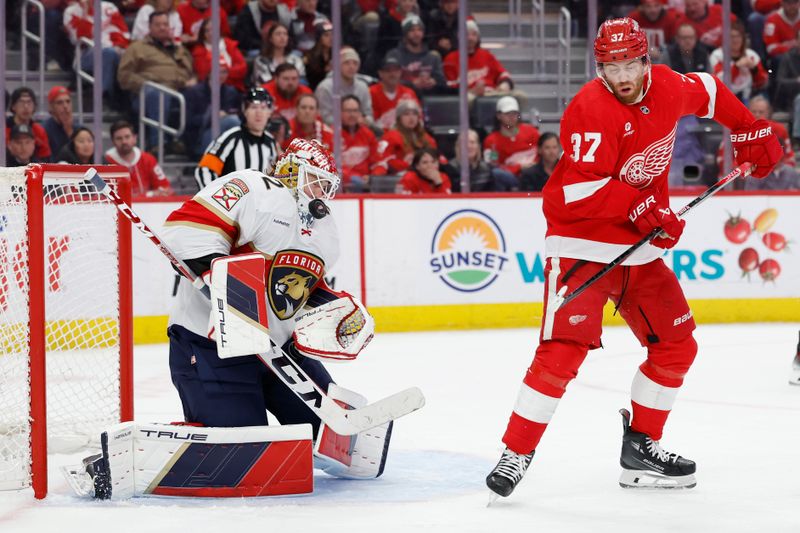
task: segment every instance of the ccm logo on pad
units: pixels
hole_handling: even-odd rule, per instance
[[[757,131],[737,134],[731,134],[731,142],[738,143],[755,140],[766,137],[772,134],[771,127],[763,128]]]

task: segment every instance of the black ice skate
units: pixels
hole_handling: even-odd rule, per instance
[[[524,475],[531,461],[535,451],[527,455],[516,453],[506,448],[503,453],[498,463],[486,479],[487,485],[494,494],[490,503],[499,496],[507,497],[511,494]]]
[[[658,441],[653,440],[645,434],[632,431],[630,427],[630,412],[626,409],[620,409],[620,413],[623,418],[623,427],[624,431],[620,462],[623,469],[619,482],[620,486],[624,488],[655,488],[660,489],[671,488],[693,488],[696,484],[695,474],[696,466],[694,462],[662,449]]]

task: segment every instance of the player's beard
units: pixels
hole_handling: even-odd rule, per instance
[[[642,93],[645,76],[643,74],[639,79],[633,82],[629,82],[613,84],[609,83],[614,94],[621,103],[628,105],[634,103]],[[634,90],[626,90],[631,88]]]

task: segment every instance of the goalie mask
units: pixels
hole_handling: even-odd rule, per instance
[[[334,197],[340,182],[335,162],[330,152],[317,142],[304,139],[296,138],[290,144],[278,160],[275,167],[274,177],[278,179],[295,194],[301,214],[306,212],[316,219],[321,219],[330,212],[325,202]]]

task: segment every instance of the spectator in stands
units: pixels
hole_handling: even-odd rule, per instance
[[[273,112],[281,115],[290,122],[295,116],[300,96],[313,93],[308,87],[300,84],[300,76],[296,67],[288,62],[278,66],[275,72],[275,76],[273,80],[263,85],[264,89],[270,94],[273,100]]]
[[[112,2],[101,1],[102,39],[102,88],[109,104],[116,109],[123,108],[117,85],[117,71],[121,55],[130,43],[130,35],[125,21],[116,6]],[[66,31],[73,45],[77,45],[83,36],[93,41],[94,8],[93,0],[74,0],[65,9],[63,18]],[[93,70],[93,52],[91,47],[80,47],[83,51],[79,59],[82,70],[91,74]]]
[[[297,0],[296,6],[292,13],[292,17],[289,26],[290,29],[289,34],[296,49],[303,53],[312,49],[315,43],[316,35],[315,25],[321,22],[328,21],[328,17],[317,11],[317,4],[318,0]]]
[[[289,130],[290,134],[282,144],[285,149],[294,138],[299,138],[317,141],[328,149],[332,151],[334,141],[332,128],[318,119],[319,106],[315,94],[303,94],[298,99],[295,117],[290,122]]]
[[[118,72],[119,85],[124,89],[131,92],[131,101],[134,113],[139,114],[139,91],[145,90],[145,116],[154,119],[158,119],[159,92],[152,88],[143,86],[145,82],[150,81],[164,85],[183,94],[186,99],[187,113],[187,133],[193,132],[195,136],[187,136],[187,142],[197,142],[198,131],[202,123],[203,108],[208,109],[205,99],[208,91],[198,84],[194,73],[191,53],[180,43],[173,41],[167,13],[154,12],[150,15],[149,26],[149,35],[143,40],[133,42],[122,57]],[[148,127],[146,142],[149,150],[157,143],[157,129]],[[178,102],[169,96],[165,97],[165,117],[169,117]]]
[[[46,63],[46,71],[60,70],[67,72],[72,70],[72,61],[74,54],[74,47],[70,46],[70,42],[64,30],[63,13],[66,6],[65,0],[44,0],[44,39]],[[38,9],[30,9],[28,13],[28,28],[38,34]],[[37,68],[38,58],[33,43],[29,42],[28,47],[29,61],[33,60],[29,67]],[[6,15],[9,22],[13,20],[11,16],[11,9],[7,8]],[[7,33],[7,43],[11,40]]]
[[[758,93],[764,90],[768,82],[768,76],[759,56],[755,51],[747,47],[747,39],[744,27],[738,22],[731,26],[730,35],[731,44],[730,49],[732,63],[730,80],[728,86],[740,100],[746,103],[752,94]],[[715,76],[722,78],[723,72],[723,48],[718,48],[710,55],[710,65]]]
[[[373,109],[373,115],[376,126],[380,127],[384,132],[392,128],[396,121],[396,107],[401,100],[410,99],[420,104],[415,92],[401,83],[402,69],[396,57],[385,57],[378,73],[380,82],[370,86],[369,90]]]
[[[764,28],[763,38],[767,53],[772,58],[778,58],[794,47],[797,43],[797,35],[800,28],[800,0],[782,0],[780,8],[767,17]]]
[[[428,45],[430,49],[439,53],[443,59],[451,52],[458,49],[458,0],[439,0],[438,8],[433,9],[430,13],[428,19],[428,28],[427,37]]]
[[[293,65],[302,80],[305,76],[305,66],[301,57],[290,52],[288,27],[280,23],[275,23],[270,26],[265,35],[260,54],[254,59],[251,72],[249,77],[251,86],[264,85],[272,80],[278,67],[286,62]]]
[[[146,38],[149,33],[149,15],[155,11],[167,13],[172,37],[176,42],[180,42],[183,34],[183,27],[180,15],[175,8],[175,0],[147,0],[144,6],[139,9],[136,16],[131,33],[132,40],[141,40]]]
[[[467,30],[468,70],[467,75],[468,91],[471,96],[485,96],[497,94],[508,94],[514,86],[510,75],[492,53],[481,47],[479,27],[473,19],[466,22]],[[444,60],[443,69],[449,88],[459,88],[459,50],[450,53]]]
[[[422,193],[433,194],[451,194],[451,185],[448,175],[439,170],[439,156],[436,148],[421,148],[414,153],[410,169],[403,174],[396,186],[396,194],[418,194]]]
[[[639,7],[628,15],[631,19],[636,20],[644,31],[647,37],[651,59],[655,61],[659,61],[662,52],[674,39],[681,16],[679,12],[667,6],[660,0],[641,0]]]
[[[722,31],[723,15],[722,6],[718,4],[710,4],[708,0],[685,0],[685,11],[683,16],[680,20],[681,24],[686,23],[691,24],[695,29],[699,41],[703,45],[710,51],[722,45]],[[731,13],[731,22],[736,22],[736,16]]]
[[[14,125],[27,125],[33,134],[35,141],[35,147],[34,158],[38,161],[46,162],[50,160],[51,152],[48,137],[46,131],[41,124],[33,120],[37,105],[36,97],[32,89],[25,87],[19,87],[12,92],[8,102],[11,115],[6,117],[6,129],[5,133],[7,141],[10,137],[10,132]]]
[[[200,27],[203,20],[210,18],[211,14],[210,5],[210,0],[182,0],[177,7],[177,11],[180,15],[183,31],[182,42],[188,46],[200,40]],[[220,6],[220,27],[221,35],[230,38],[231,34],[227,15],[222,6]]]
[[[93,132],[88,128],[84,126],[80,126],[75,129],[70,137],[70,141],[63,147],[56,158],[59,163],[87,165],[95,163],[94,158],[95,140]]]
[[[167,195],[172,194],[170,184],[162,169],[154,156],[140,149],[137,145],[137,136],[132,125],[125,121],[117,121],[110,128],[110,134],[113,147],[105,152],[105,158],[106,162],[123,166],[129,170],[131,178],[131,191],[133,195]]]
[[[507,191],[516,189],[518,185],[516,178],[507,172],[492,167],[482,159],[480,140],[478,134],[475,130],[470,129],[468,135],[468,151],[470,192],[486,192]],[[455,157],[448,162],[442,169],[448,176],[451,184],[451,188],[454,193],[461,192],[461,169],[460,162],[461,146],[460,141],[461,137],[459,134],[455,146]]]
[[[747,15],[747,32],[750,38],[751,46],[762,58],[766,58],[767,54],[763,39],[764,28],[766,19],[770,14],[780,8],[781,0],[751,0],[752,8],[754,10]]]
[[[291,21],[291,12],[285,4],[276,0],[251,0],[239,14],[234,27],[234,34],[239,42],[239,46],[243,53],[249,57],[253,57],[263,50],[262,41],[265,46],[270,39],[263,40],[262,36],[275,24],[280,24],[285,28],[288,36],[288,28]],[[270,80],[266,78],[262,83]]]
[[[696,29],[690,24],[681,24],[678,28],[676,34],[675,42],[667,47],[666,62],[672,69],[679,73],[686,74],[690,72],[710,72],[710,67],[709,54],[705,47],[698,44]]]
[[[317,39],[313,48],[304,55],[304,61],[306,72],[306,78],[311,89],[315,90],[319,84],[328,74],[332,69],[332,24],[326,20],[315,25]]]
[[[225,110],[234,109],[234,114],[239,105],[239,93],[245,91],[245,85],[244,81],[247,70],[246,62],[235,40],[221,36],[218,44],[220,67],[220,80],[222,84],[221,99],[221,109]],[[194,71],[199,82],[207,82],[210,76],[212,61],[211,18],[202,20],[200,31],[201,40],[192,47],[192,51]]]
[[[340,168],[342,173],[342,186],[346,192],[363,192],[368,186],[368,182],[372,167],[378,162],[377,138],[370,128],[364,125],[364,119],[359,98],[353,95],[346,95],[341,99],[342,127],[341,135],[342,141],[342,148]]]
[[[758,95],[752,98],[749,102],[748,107],[756,120],[766,120],[771,127],[773,132],[778,138],[784,150],[783,164],[792,167],[796,166],[795,154],[789,134],[783,124],[772,120],[772,108],[768,100],[763,96]],[[723,175],[722,169],[723,157],[723,144],[721,144],[717,153],[717,163],[720,168],[719,176]]]
[[[379,160],[373,168],[372,173],[376,175],[393,174],[405,171],[409,166],[417,150],[424,148],[437,149],[436,141],[424,130],[421,108],[416,100],[406,99],[400,101],[397,107],[395,127],[383,134],[378,145]]]
[[[372,106],[369,88],[366,83],[356,77],[360,66],[360,58],[357,52],[351,47],[343,47],[340,52],[341,70],[341,82],[340,86],[341,96],[352,94],[358,97],[365,115],[364,119],[371,127],[374,122]],[[320,106],[320,115],[323,121],[329,125],[333,123],[333,78],[331,74],[318,85],[315,92]]]
[[[783,56],[778,69],[776,84],[777,84],[775,98],[776,108],[783,110],[790,110],[794,109],[794,115],[793,122],[796,132],[793,137],[800,138],[800,28],[796,34],[797,38],[795,46]]]
[[[52,154],[58,154],[63,146],[67,144],[74,128],[81,124],[76,123],[73,114],[71,95],[68,89],[62,86],[53,86],[48,94],[48,99],[50,116],[44,121],[43,126],[47,134],[50,150]]]
[[[393,7],[387,6],[386,11],[381,14],[378,35],[377,53],[379,58],[385,56],[388,51],[398,46],[404,34],[403,27],[403,21],[410,15],[419,15],[419,9],[416,0],[397,0]]]
[[[409,15],[403,22],[403,39],[397,47],[388,52],[388,56],[397,59],[403,70],[403,82],[414,88],[418,94],[429,94],[446,92],[446,84],[442,68],[441,57],[428,49],[424,42],[424,26],[421,19],[415,15]]]
[[[522,172],[520,180],[520,190],[537,192],[542,191],[545,185],[561,156],[562,150],[557,133],[546,132],[539,137],[537,144],[537,151],[539,160],[536,164]]]
[[[538,129],[532,125],[520,122],[520,111],[518,101],[513,96],[504,96],[497,101],[496,110],[497,128],[484,139],[484,159],[492,165],[507,171],[519,178],[521,173],[535,164],[537,157],[537,145],[540,135]]]
[[[11,128],[10,137],[7,145],[6,154],[6,167],[14,167],[25,166],[35,161],[33,156],[36,148],[34,134],[32,128],[27,124],[16,124]]]

